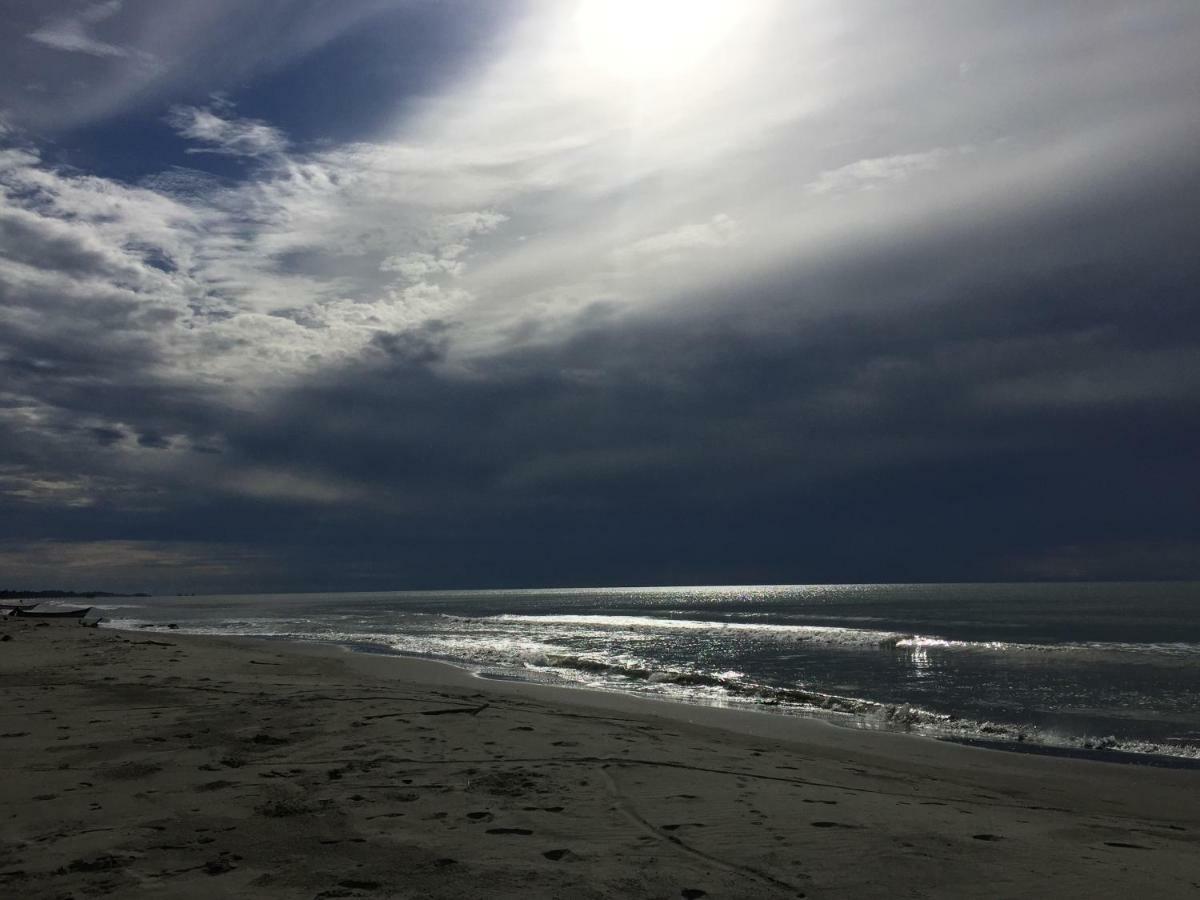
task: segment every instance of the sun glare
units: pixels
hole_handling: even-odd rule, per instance
[[[576,26],[585,62],[592,68],[612,78],[633,82],[662,80],[684,75],[703,61],[730,31],[744,6],[736,0],[582,0],[576,13]]]

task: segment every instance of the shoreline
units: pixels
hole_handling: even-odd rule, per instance
[[[451,667],[479,680],[531,684],[655,703],[727,711],[740,711],[769,716],[804,720],[857,733],[881,733],[999,752],[1169,769],[1200,770],[1200,757],[1159,751],[1099,748],[995,736],[983,732],[977,735],[940,731],[933,727],[903,727],[871,724],[866,714],[799,706],[778,708],[733,697],[726,704],[685,697],[657,696],[644,692],[576,683],[553,676],[545,681],[527,677],[517,668],[510,677],[493,665],[408,653],[380,644],[345,643],[271,636],[239,635],[195,635],[220,639],[261,641],[331,653],[343,652],[366,657],[407,660]],[[126,630],[132,633],[161,631],[162,627],[157,625]],[[496,676],[475,670],[475,666],[497,669]],[[886,708],[888,704],[856,698],[849,699]],[[170,634],[189,634],[185,631],[170,630]]]
[[[1193,896],[1200,884],[1200,779],[1194,771],[995,752],[910,735],[845,728],[803,717],[699,706],[562,686],[484,679],[444,662],[354,652],[326,645],[4,621],[0,634],[0,684],[6,685],[0,740],[11,775],[0,784],[0,887],[26,897],[94,896],[461,897],[545,897],[1037,896]]]
[[[351,645],[269,638],[266,642],[300,645],[363,657],[402,660],[417,665],[444,666],[477,681],[576,692],[580,695],[565,702],[590,706],[588,697],[614,698],[611,704],[598,700],[593,704],[598,708],[638,712],[640,703],[642,713],[691,722],[702,720],[712,727],[735,731],[739,714],[806,723],[796,726],[795,741],[812,736],[803,731],[809,726],[835,729],[861,735],[880,735],[924,742],[935,742],[977,750],[1126,766],[1200,771],[1200,758],[1143,752],[1081,748],[1033,742],[1022,743],[1014,740],[962,737],[923,732],[915,729],[879,727],[856,723],[864,718],[850,713],[830,713],[818,710],[778,711],[749,703],[707,703],[680,698],[656,697],[641,693],[570,683],[491,675],[473,671],[470,662],[419,656],[392,650],[376,652]],[[784,726],[755,729],[751,732],[787,740],[793,729]],[[838,721],[838,715],[847,717],[845,721]],[[693,710],[707,711],[697,716]]]

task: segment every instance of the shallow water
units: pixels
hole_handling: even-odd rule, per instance
[[[1110,584],[1106,583],[719,587],[212,596],[104,602],[98,607],[115,627],[175,624],[183,631],[329,641],[358,647],[454,660],[488,674],[558,681],[705,703],[754,705],[785,713],[819,715],[862,727],[901,728],[941,736],[1200,757],[1200,583]]]

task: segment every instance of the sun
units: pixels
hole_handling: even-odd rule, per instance
[[[576,13],[575,23],[584,62],[591,68],[611,78],[629,82],[659,81],[683,76],[703,62],[731,30],[745,7],[739,0],[581,0]]]

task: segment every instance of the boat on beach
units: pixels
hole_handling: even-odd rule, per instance
[[[10,610],[9,615],[16,617],[41,618],[83,619],[93,608],[91,607],[77,609],[46,611],[38,611],[32,610],[28,607],[17,607]]]
[[[22,609],[31,610],[38,606],[38,602],[26,604],[20,603],[15,604],[9,603],[0,603],[0,613],[6,612],[18,609]]]

